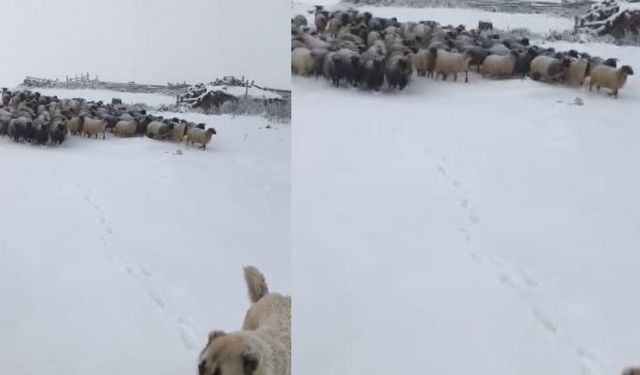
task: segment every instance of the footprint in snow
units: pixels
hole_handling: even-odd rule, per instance
[[[197,349],[198,338],[196,334],[197,330],[195,328],[193,324],[186,319],[181,317],[178,319],[182,340],[185,348],[189,350],[193,350]]]
[[[150,291],[148,291],[148,295],[155,304],[159,307],[163,309],[165,308],[165,304],[163,300],[158,296],[152,292]]]

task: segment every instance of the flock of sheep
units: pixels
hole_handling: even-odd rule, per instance
[[[146,110],[138,106],[130,106],[122,104],[105,104],[101,101],[95,102],[78,99],[60,99],[35,92],[21,91],[11,92],[4,89],[0,106],[0,135],[10,137],[16,142],[23,142],[42,145],[51,144],[62,144],[68,134],[98,138],[99,134],[105,140],[107,131],[122,137],[145,135],[150,138],[180,142],[184,141],[188,144],[199,144],[203,150],[216,133],[214,128],[205,129],[205,123],[196,124],[179,118],[166,119],[161,116],[148,115]]]
[[[523,77],[528,75],[531,79],[547,82],[558,82],[577,86],[582,85],[589,77],[589,88],[608,88],[617,99],[619,90],[634,71],[628,65],[617,67],[617,59],[593,56],[573,50],[559,51],[530,44],[528,39],[494,31],[491,25],[481,22],[480,28],[467,30],[464,26],[444,26],[432,21],[410,22],[400,22],[395,18],[374,17],[371,13],[352,10],[330,12],[317,5],[314,25],[308,25],[306,16],[298,15],[291,20],[292,46],[292,74],[323,76],[337,87],[344,81],[347,85],[360,86],[377,91],[387,82],[390,88],[405,89],[415,69],[418,76],[441,78],[445,81],[451,75],[455,81],[460,73],[468,83],[468,70],[474,66],[482,76],[495,78]]]

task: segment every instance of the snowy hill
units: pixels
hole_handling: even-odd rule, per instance
[[[108,135],[107,141],[70,136],[60,148],[16,144],[5,137],[0,137],[2,216],[0,220],[0,328],[0,373],[16,375],[49,374],[136,374],[145,373],[180,374],[195,373],[197,356],[211,329],[238,330],[249,305],[241,267],[250,263],[262,269],[272,290],[290,294],[290,164],[289,159],[290,127],[270,124],[261,117],[208,116],[195,114],[161,113],[168,117],[176,116],[217,128],[218,134],[205,150],[143,138],[116,138]]]

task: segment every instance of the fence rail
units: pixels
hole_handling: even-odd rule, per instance
[[[104,81],[99,80],[97,76],[92,79],[88,72],[86,75],[75,76],[71,77],[67,76],[64,81],[56,79],[50,79],[28,76],[24,80],[23,84],[28,87],[77,89],[81,88],[102,89],[126,92],[151,93],[159,93],[175,95],[184,93],[191,85],[186,83],[180,83],[163,85],[151,84],[141,84],[133,82],[124,83]],[[213,81],[214,84],[221,84],[245,87],[252,87],[276,93],[284,97],[291,97],[291,91],[263,86],[259,86],[253,81],[248,81],[243,77],[240,79],[230,76]]]

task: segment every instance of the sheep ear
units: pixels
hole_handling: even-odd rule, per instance
[[[244,375],[251,375],[257,370],[258,366],[258,360],[257,356],[253,353],[246,351],[241,354],[243,365],[243,371]]]
[[[227,334],[223,331],[219,330],[214,330],[216,331],[211,331],[208,336],[208,339],[209,343],[215,339],[216,338],[221,337],[226,335]]]

